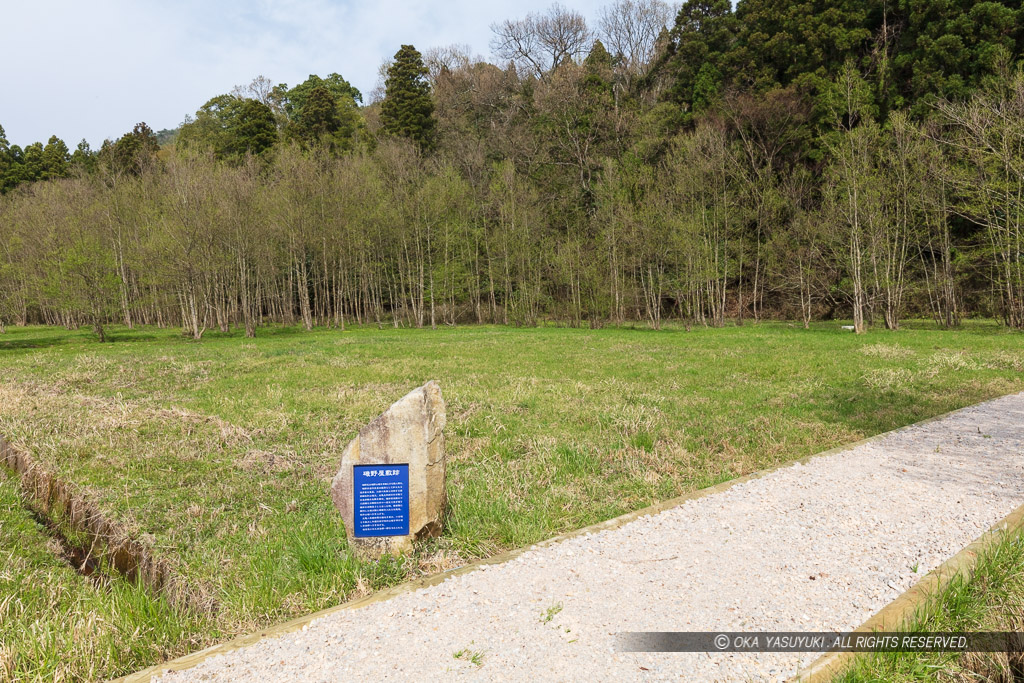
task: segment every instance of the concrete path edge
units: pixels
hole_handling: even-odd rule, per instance
[[[998,522],[958,553],[935,569],[855,629],[853,633],[891,632],[910,626],[920,609],[952,582],[958,575],[968,579],[973,575],[978,557],[1010,535],[1020,533],[1024,528],[1024,504]],[[789,683],[825,683],[833,680],[851,664],[858,654],[851,652],[827,652],[789,679]]]

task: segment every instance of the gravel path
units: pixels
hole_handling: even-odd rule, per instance
[[[435,680],[452,678],[580,681],[631,680],[773,680],[786,678],[815,659],[817,654],[615,654],[613,634],[623,631],[668,631],[851,630],[1024,502],[1024,392],[965,409],[939,421],[903,429],[871,443],[782,470],[615,529],[570,539],[384,602],[331,614],[296,632],[207,660],[193,669],[164,676],[163,681],[239,681]]]

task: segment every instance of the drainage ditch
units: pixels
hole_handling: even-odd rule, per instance
[[[5,466],[18,476],[26,506],[59,545],[62,558],[84,576],[102,584],[116,575],[132,582],[139,582],[154,595],[163,595],[176,608],[210,614],[216,612],[216,605],[208,591],[203,591],[185,581],[166,558],[157,557],[151,547],[134,536],[120,524],[106,517],[89,498],[41,465],[31,456],[0,437],[0,466]]]

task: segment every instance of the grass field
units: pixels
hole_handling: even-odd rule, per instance
[[[906,629],[912,632],[1024,632],[1024,536],[1013,535],[979,555],[974,573],[969,577],[959,575],[923,605]],[[882,653],[858,656],[848,670],[835,678],[835,683],[867,683],[877,681],[1017,681],[1024,672],[1024,653],[995,652],[991,653]]]
[[[784,324],[694,330],[449,328],[439,329],[261,330],[258,339],[212,334],[197,344],[165,329],[112,330],[113,343],[97,344],[88,333],[49,328],[12,328],[0,338],[0,433],[91,494],[105,512],[151,542],[216,607],[211,620],[166,653],[325,607],[421,573],[442,569],[617,515],[666,498],[999,395],[1024,390],[1024,338],[992,324],[977,323],[953,332],[918,327],[857,337],[830,323],[807,330]],[[423,546],[409,559],[362,565],[347,553],[343,527],[329,500],[328,487],[345,444],[361,426],[409,390],[431,378],[440,381],[448,406],[449,508],[444,537]],[[103,676],[126,672],[134,663],[103,668]]]

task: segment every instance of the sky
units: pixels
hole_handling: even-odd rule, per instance
[[[175,127],[209,99],[264,74],[275,83],[295,85],[313,74],[339,73],[368,96],[376,85],[379,66],[403,44],[412,44],[422,51],[435,46],[462,44],[489,58],[490,24],[548,8],[552,0],[445,0],[441,2],[326,0],[33,0],[7,3],[2,12],[4,27],[0,50],[0,122],[10,143],[22,146],[57,135],[73,149],[83,137],[96,149],[105,138],[117,139],[142,120],[156,130]],[[563,4],[584,14],[592,24],[605,0],[563,0]]]

